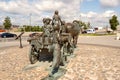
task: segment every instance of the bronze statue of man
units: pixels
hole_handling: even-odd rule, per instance
[[[59,16],[59,12],[57,10],[54,12],[53,19],[53,25],[57,24],[61,25],[62,21],[61,22],[61,17]]]
[[[56,10],[54,13],[52,21],[52,25],[55,32],[60,33],[60,28],[62,23],[61,18],[59,15],[59,12]]]

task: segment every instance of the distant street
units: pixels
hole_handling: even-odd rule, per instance
[[[120,45],[120,40],[116,40],[115,38],[116,38],[115,34],[114,36],[79,36],[78,43],[79,44],[83,44],[96,45],[105,46],[118,47],[119,49]],[[18,48],[20,44],[19,40],[14,40],[14,38],[10,38],[6,39],[2,38],[1,40],[0,38],[0,48],[2,48],[14,46],[18,46]],[[22,37],[22,42],[23,46],[26,45],[30,44],[27,42],[28,37]]]

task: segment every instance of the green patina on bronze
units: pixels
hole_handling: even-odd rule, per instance
[[[61,19],[59,15],[58,16],[58,11],[55,11],[54,16],[53,14],[53,19],[47,18],[43,18],[43,33],[42,33],[38,35],[38,34],[33,37],[29,39],[28,40],[31,46],[30,48],[29,57],[31,64],[33,64],[37,62],[38,61],[40,61],[41,55],[42,53],[46,54],[47,53],[51,54],[53,56],[52,59],[52,63],[49,75],[49,77],[46,77],[50,79],[56,75],[62,74],[60,68],[60,66],[65,66],[68,61],[67,60],[67,56],[71,55],[72,53],[73,55],[74,47],[76,46],[77,42],[78,35],[80,30],[79,23],[77,21],[73,21],[73,23],[65,23],[65,21],[61,21]]]

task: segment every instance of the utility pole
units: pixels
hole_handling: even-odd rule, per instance
[[[81,10],[81,6],[82,0],[80,0],[80,17],[79,21],[82,22]],[[81,25],[80,29],[80,33],[81,35],[83,31],[83,27]]]
[[[81,20],[81,6],[82,0],[80,0],[80,22]]]
[[[31,19],[32,13],[29,14],[30,19],[29,23],[30,27],[30,32],[32,28],[31,25]]]

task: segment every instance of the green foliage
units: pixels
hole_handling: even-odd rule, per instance
[[[79,22],[80,26],[83,26],[83,30],[84,28],[85,30],[89,28],[90,27],[90,23],[89,22],[87,23],[80,21]]]
[[[113,31],[117,29],[117,25],[119,25],[119,23],[117,19],[117,16],[115,15],[113,15],[111,19],[109,21],[111,28]]]
[[[79,21],[80,26],[83,26],[83,22],[81,21]]]
[[[25,29],[21,28],[21,32],[25,31],[23,30]]]
[[[42,27],[38,26],[32,26],[24,25],[22,29],[21,27],[21,31],[22,31],[31,32],[29,31],[36,32],[41,32],[42,31]]]
[[[5,29],[9,30],[11,28],[12,24],[10,19],[11,18],[7,16],[5,19],[3,24]]]
[[[84,23],[84,28],[85,30],[89,28],[87,26],[84,22],[83,25]]]
[[[86,24],[88,29],[89,27],[90,29],[90,22],[89,22]]]

